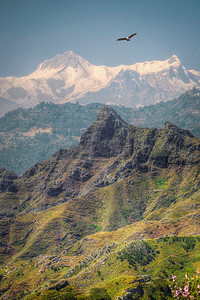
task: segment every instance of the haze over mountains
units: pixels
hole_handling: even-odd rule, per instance
[[[42,62],[32,74],[22,77],[14,77],[0,78],[0,96],[16,103],[24,107],[31,107],[43,101],[46,101],[61,104],[71,101],[78,101],[84,104],[94,102],[119,104],[123,104],[129,106],[142,106],[170,100],[195,87],[200,87],[200,71],[187,70],[181,63],[178,57],[174,55],[170,58],[164,61],[157,61],[138,63],[131,65],[123,65],[115,67],[101,66],[96,66],[71,51],[59,54],[53,58]]]
[[[88,126],[94,122],[102,104],[98,103],[93,103],[85,105],[81,105],[78,103],[68,103],[60,105],[56,104],[43,102],[33,108],[25,109],[21,108],[8,113],[0,119],[0,156],[1,166],[18,174],[22,174],[27,169],[36,163],[50,158],[50,156],[60,148],[65,149],[71,146],[77,145],[81,136]],[[116,105],[112,106],[125,121],[136,126],[147,127],[162,128],[167,120],[182,128],[190,130],[196,137],[200,137],[200,91],[194,88],[178,98],[171,101],[156,103],[158,104],[137,108],[139,109]]]

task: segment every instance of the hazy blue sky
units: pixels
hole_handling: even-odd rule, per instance
[[[183,65],[190,69],[200,70],[200,0],[0,0],[0,76],[19,76],[26,75],[34,71],[40,62],[70,50],[80,55],[93,64],[115,66],[122,64],[132,64],[149,60],[164,60],[175,54],[179,57]],[[116,42],[117,37],[126,36],[135,32],[139,34],[129,42]]]

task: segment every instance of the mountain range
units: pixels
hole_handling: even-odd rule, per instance
[[[187,70],[181,63],[178,57],[175,55],[164,61],[155,61],[138,63],[131,65],[123,65],[115,67],[101,66],[96,66],[71,51],[68,51],[61,55],[57,55],[53,58],[42,62],[35,71],[27,76],[21,77],[14,77],[0,78],[0,97],[14,102],[23,107],[31,107],[36,105],[41,102],[52,102],[58,104],[62,104],[68,102],[73,102],[77,100],[81,103],[85,104],[94,102],[118,104],[122,104],[128,106],[141,106],[153,104],[162,101],[167,101],[175,98],[194,87],[200,87],[200,71]]]
[[[58,149],[78,145],[81,136],[88,127],[94,122],[102,104],[98,103],[94,103],[86,105],[81,105],[78,103],[68,103],[60,105],[56,104],[43,102],[33,108],[25,109],[21,108],[8,113],[0,119],[0,166],[13,171],[18,174],[22,174],[30,167],[36,163],[50,158]],[[137,109],[123,106],[112,106],[117,112],[127,123],[143,127],[162,128],[167,120],[182,128],[190,130],[196,137],[200,137],[200,95],[199,90],[195,89],[187,92],[176,99],[166,102],[161,102],[157,104],[143,107]]]
[[[199,198],[200,166],[200,140],[192,135],[190,131],[182,129],[167,121],[163,129],[145,128],[129,125],[110,107],[105,105],[101,108],[96,120],[82,135],[78,146],[58,151],[48,160],[36,164],[20,176],[4,169],[0,170],[1,178],[0,212],[1,260],[2,265],[0,274],[1,286],[0,291],[1,299],[85,299],[91,300],[104,299],[108,300],[115,299],[174,299],[168,284],[171,275],[184,276],[185,272],[199,274],[200,232],[199,220],[200,210]]]

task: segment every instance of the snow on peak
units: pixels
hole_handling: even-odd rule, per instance
[[[82,63],[86,63],[87,61],[80,56],[76,54],[71,51],[68,51],[63,54],[58,54],[54,57],[52,59],[46,60],[38,66],[37,70],[52,69],[57,69],[69,66],[76,68],[78,66]]]
[[[168,59],[168,63],[171,64],[180,64],[180,60],[179,59],[176,55],[172,55],[171,58]]]
[[[48,78],[54,76],[59,72],[67,69],[72,71],[69,72],[73,72],[84,70],[87,72],[92,68],[98,70],[95,73],[100,71],[100,68],[105,74],[105,69],[107,70],[106,72],[112,73],[112,77],[117,74],[117,70],[120,71],[121,69],[126,70],[132,70],[137,72],[141,74],[146,74],[150,73],[161,72],[165,70],[169,70],[172,67],[178,67],[182,64],[179,59],[176,55],[172,55],[169,59],[162,61],[148,61],[141,63],[137,63],[129,66],[125,65],[120,66],[116,67],[96,66],[93,65],[86,60],[80,56],[71,51],[68,51],[62,54],[58,54],[54,57],[50,59],[46,60],[39,65],[35,72],[34,72],[27,77],[32,78]]]
[[[181,63],[179,59],[176,55],[171,55],[173,56],[168,59],[163,61],[148,61],[141,63],[137,63],[133,65],[129,66],[126,66],[125,65],[126,69],[135,71],[141,74],[146,74],[150,73],[161,72],[165,70],[167,70],[172,67],[172,66],[177,67],[181,65]]]
[[[126,99],[126,104],[131,103],[135,105],[134,99],[138,97],[138,101],[137,105],[141,105],[153,103],[163,100],[170,99],[195,86],[199,87],[200,83],[200,72],[194,71],[188,72],[185,67],[181,65],[179,58],[175,54],[163,61],[149,61],[136,63],[132,65],[122,65],[114,67],[110,67],[102,65],[98,66],[92,64],[80,56],[70,51],[63,54],[59,54],[52,58],[44,61],[38,67],[35,72],[27,76],[19,78],[0,78],[1,87],[0,96],[12,100],[27,107],[41,101],[52,101],[56,103],[65,103],[68,101],[73,101],[88,96],[91,102],[89,93],[95,93],[100,92],[95,101],[105,99],[109,99],[109,102],[120,103],[122,98]],[[149,91],[148,86],[152,86],[153,94],[149,96]]]
[[[54,75],[64,69],[68,67],[72,67],[73,69],[77,69],[81,67],[86,68],[91,65],[90,64],[90,63],[80,56],[71,51],[68,51],[62,54],[58,54],[54,57],[50,59],[46,60],[40,64],[36,70],[36,71],[29,75],[29,77],[36,78],[45,78],[50,77]]]

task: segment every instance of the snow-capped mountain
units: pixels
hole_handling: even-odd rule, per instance
[[[39,65],[37,69],[32,74],[22,77],[14,77],[0,78],[0,96],[15,102],[24,107],[31,107],[43,101],[50,101],[56,103],[64,103],[77,100],[83,103],[97,102],[121,104],[133,106],[140,106],[170,100],[178,96],[188,90],[194,87],[200,87],[200,72],[186,69],[181,63],[177,56],[174,55],[170,58],[164,61],[157,61],[138,63],[129,66],[123,65],[115,67],[101,66],[96,66],[70,51],[61,55],[57,55],[53,58],[45,61]]]
[[[175,55],[164,61],[156,61],[139,63],[129,66],[121,66],[121,69],[115,77],[106,87],[95,93],[89,93],[84,98],[79,100],[79,102],[84,103],[97,102],[119,104],[124,104],[130,106],[141,106],[153,104],[163,101],[167,101],[175,98],[194,87],[200,87],[200,72],[186,69],[181,63],[177,56]]]

